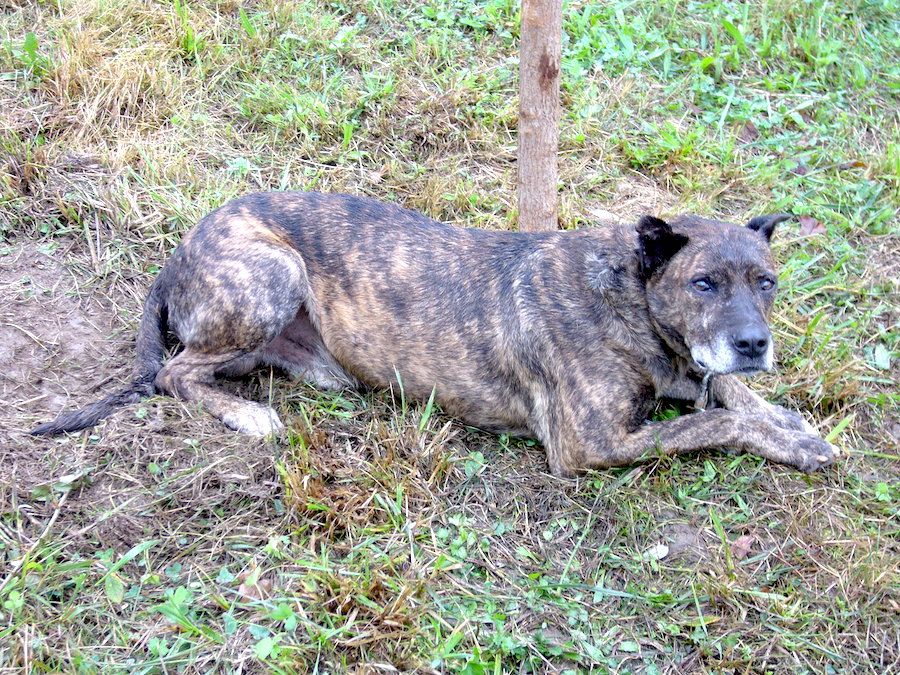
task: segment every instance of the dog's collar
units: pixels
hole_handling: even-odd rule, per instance
[[[700,384],[700,391],[698,396],[694,403],[694,408],[698,411],[702,411],[706,409],[710,402],[709,399],[709,383],[713,375],[712,371],[707,370],[703,372],[703,377]]]

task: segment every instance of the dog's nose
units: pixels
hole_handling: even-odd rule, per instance
[[[749,358],[757,358],[765,354],[769,344],[770,336],[767,330],[758,326],[747,326],[732,335],[732,343],[735,350],[740,354]]]

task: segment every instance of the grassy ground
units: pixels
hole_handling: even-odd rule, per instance
[[[57,440],[35,440],[18,433],[66,405],[83,404],[126,377],[134,330],[145,289],[186,228],[223,200],[254,189],[344,190],[396,201],[456,224],[502,229],[515,226],[517,11],[513,0],[341,1],[7,0],[0,11],[0,337],[2,428],[0,459],[0,668],[46,672],[306,671],[418,672],[886,672],[900,668],[898,317],[900,153],[896,0],[703,2],[626,0],[566,3],[560,196],[563,227],[589,227],[598,219],[690,210],[738,221],[779,209],[809,216],[777,235],[782,290],[774,328],[780,347],[780,372],[755,384],[772,399],[801,409],[847,453],[840,465],[810,477],[753,457],[715,454],[667,459],[563,482],[548,476],[540,446],[478,433],[441,414],[379,394],[323,394],[266,372],[232,385],[250,397],[272,400],[290,427],[284,438],[269,443],[236,437],[193,407],[160,397],[125,411],[92,432]]]

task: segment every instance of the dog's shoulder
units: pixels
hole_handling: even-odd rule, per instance
[[[579,239],[576,246],[580,260],[581,271],[584,275],[588,288],[594,291],[638,291],[640,287],[638,269],[635,226],[631,223],[615,222],[578,231]]]

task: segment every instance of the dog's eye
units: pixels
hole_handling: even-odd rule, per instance
[[[701,292],[709,292],[715,290],[715,286],[713,282],[710,278],[706,277],[702,277],[694,279],[691,283],[694,289]]]
[[[768,291],[772,290],[775,286],[775,281],[769,277],[761,277],[758,282],[759,288],[763,291]]]

